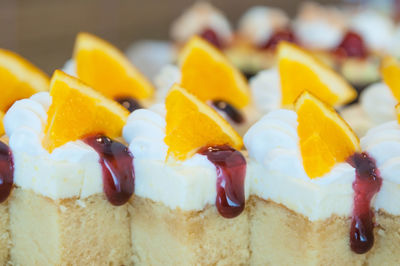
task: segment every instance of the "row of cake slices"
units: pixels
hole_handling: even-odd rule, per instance
[[[291,20],[284,11],[276,8],[264,6],[256,6],[249,9],[239,21],[237,29],[233,30],[231,25],[222,12],[206,2],[198,2],[185,11],[172,25],[171,29],[172,49],[162,49],[163,45],[158,45],[154,43],[150,47],[148,42],[134,46],[129,53],[135,59],[139,61],[146,61],[138,52],[149,54],[147,60],[151,60],[155,65],[158,61],[162,65],[164,61],[174,59],[174,51],[178,51],[193,35],[199,35],[223,51],[232,61],[239,68],[247,75],[251,76],[261,70],[274,66],[276,59],[276,46],[281,40],[292,42],[314,51],[317,56],[336,69],[359,90],[379,79],[379,56],[383,54],[399,55],[399,41],[400,31],[394,19],[394,15],[378,11],[371,7],[364,6],[360,8],[323,6],[317,3],[307,2],[301,6],[295,19]],[[158,56],[152,56],[155,48],[158,52]],[[149,71],[155,68],[152,64]]]
[[[307,52],[294,45],[282,42],[279,46],[278,87],[268,78],[264,84],[264,90],[273,95],[276,107],[271,109],[251,127],[244,136],[245,152],[242,138],[228,122],[235,126],[241,120],[250,121],[244,110],[252,105],[251,92],[244,78],[216,48],[196,36],[182,49],[178,68],[179,80],[165,94],[165,99],[147,109],[133,110],[151,100],[153,87],[118,50],[110,44],[90,34],[83,33],[78,36],[74,52],[73,70],[78,79],[57,70],[50,81],[45,75],[23,59],[10,52],[1,51],[4,121],[6,135],[1,146],[1,259],[18,265],[135,264],[206,265],[277,264],[398,264],[400,200],[397,173],[399,124],[395,121],[371,129],[360,141],[330,105],[339,106],[352,99],[356,93],[342,78]],[[396,76],[400,68],[394,59],[387,59],[382,74],[395,95]]]

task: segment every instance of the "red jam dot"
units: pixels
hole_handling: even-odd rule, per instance
[[[380,176],[379,171],[376,166],[375,160],[370,157],[365,153],[357,153],[349,158],[349,162],[356,170],[356,177],[353,183],[354,196],[353,213],[350,234],[350,242],[351,248],[355,253],[362,254],[366,253],[373,247],[374,241],[374,220],[373,222],[374,213],[371,209],[371,201],[375,195],[379,192],[382,184],[382,180]]]
[[[130,112],[132,112],[138,109],[141,109],[142,107],[140,103],[136,100],[134,98],[128,97],[118,97],[114,99],[116,101],[122,105],[124,107]]]
[[[245,194],[244,187],[246,171],[246,161],[243,155],[238,151],[226,145],[221,146],[205,147],[199,150],[198,153],[207,156],[208,160],[215,165],[217,172],[217,182],[216,186],[217,190],[216,205],[217,209],[222,216],[226,218],[233,218],[239,216],[245,208]]]
[[[363,58],[367,57],[368,52],[366,47],[364,41],[361,36],[354,32],[347,32],[342,41],[339,45],[335,50],[334,52],[337,56],[342,57],[346,57]]]
[[[274,32],[272,36],[264,43],[259,46],[260,49],[264,49],[275,50],[277,46],[281,41],[285,41],[293,43],[297,43],[297,40],[292,30],[288,29],[282,29]]]
[[[97,135],[85,138],[84,142],[93,148],[100,155],[100,163],[102,167],[103,177],[103,189],[107,198],[112,205],[119,206],[125,204],[131,197],[134,191],[134,183],[135,175],[133,165],[133,156],[127,147],[121,143],[114,141],[107,137],[102,135]]]
[[[212,105],[218,110],[226,114],[229,118],[229,119],[238,124],[242,123],[244,122],[244,118],[241,112],[230,104],[224,101],[220,100],[216,100],[212,102]]]
[[[6,201],[9,196],[11,192],[13,186],[14,172],[14,167],[12,155],[11,151],[8,146],[4,143],[0,141],[0,203]]]
[[[203,31],[199,36],[215,46],[220,49],[224,48],[222,42],[219,37],[215,31],[209,28],[208,28],[204,30]]]

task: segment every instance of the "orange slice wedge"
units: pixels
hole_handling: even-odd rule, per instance
[[[380,70],[381,74],[383,80],[390,89],[392,93],[398,102],[400,102],[400,62],[398,62],[395,58],[387,56],[382,61]]]
[[[193,95],[184,89],[175,84],[171,89],[166,99],[166,133],[165,142],[169,147],[168,154],[173,155],[175,159],[183,160],[193,155],[199,149],[206,146],[222,145],[227,144],[239,151],[243,145],[242,139],[236,131],[217,113],[213,109]]]
[[[356,98],[357,94],[355,90],[339,75],[330,68],[321,62],[315,57],[304,50],[293,44],[285,42],[281,42],[278,46],[278,64],[281,82],[282,98],[281,102],[283,106],[291,106],[299,95],[306,90],[317,96],[325,102],[333,106],[339,106],[350,102]]]
[[[303,161],[303,165],[306,172],[310,178],[320,177],[329,172],[333,167],[337,163],[343,162],[356,152],[360,150],[359,141],[356,135],[348,125],[333,108],[318,99],[310,93],[306,91],[301,94],[295,103],[295,110],[298,116],[298,132],[300,148]]]
[[[206,41],[195,35],[184,47],[179,57],[179,62],[181,69],[181,84],[186,90],[195,95],[202,101],[213,100],[223,100],[233,105],[238,108],[242,108],[249,104],[250,100],[250,91],[246,80],[239,70],[236,69],[220,51]]]
[[[74,59],[76,63],[76,71],[79,78],[93,88],[99,91],[107,97],[114,99],[118,97],[132,97],[138,99],[144,99],[152,96],[154,89],[150,82],[142,75],[118,49],[111,44],[93,35],[86,33],[80,33],[77,37],[74,50]]]
[[[3,125],[3,120],[5,113],[0,111],[0,137],[5,134],[4,123]]]
[[[70,141],[77,140],[89,135],[100,134],[104,134],[112,138],[120,137],[124,125],[129,114],[129,112],[117,103],[105,97],[96,91],[87,86],[77,79],[67,75],[61,71],[56,70],[51,80],[50,89],[50,94],[52,97],[52,103],[48,112],[48,117],[43,144],[46,149],[51,152],[55,148],[60,146]]]
[[[1,88],[0,103],[0,112],[5,113],[15,101],[25,98],[27,98],[38,92],[48,90],[49,82],[48,76],[42,72],[42,71],[20,56],[8,50],[0,49],[0,84]],[[4,133],[4,129],[0,129],[0,135]]]

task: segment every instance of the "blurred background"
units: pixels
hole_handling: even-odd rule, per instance
[[[66,60],[71,57],[75,36],[80,31],[87,31],[98,35],[110,41],[124,51],[133,42],[140,39],[168,39],[171,22],[186,8],[193,4],[196,0],[170,0],[166,1],[158,0],[41,0],[0,0],[0,47],[16,51],[50,74],[56,68],[62,67]],[[246,9],[255,5],[268,5],[282,8],[287,11],[290,15],[294,16],[298,7],[303,1],[289,0],[271,0],[267,1],[255,0],[210,0],[209,2],[222,10],[234,24]],[[366,1],[349,1],[319,0],[323,4],[340,4],[344,2],[356,5]],[[392,1],[381,1],[374,2],[383,8]]]

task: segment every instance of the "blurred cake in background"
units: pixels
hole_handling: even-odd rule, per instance
[[[337,8],[329,6],[324,6],[315,2],[305,2],[301,6],[293,23],[293,29],[300,42],[305,48],[315,50],[316,52],[321,51],[329,51],[335,49],[342,39],[346,30],[347,22],[346,24],[347,19],[345,15]]]
[[[211,43],[218,48],[223,49],[231,44],[233,36],[232,30],[229,22],[223,13],[207,2],[196,2],[194,5],[183,11],[182,15],[174,21],[171,27],[171,39],[178,50],[183,45],[192,37],[198,35]]]
[[[226,51],[227,55],[234,64],[245,73],[248,78],[252,76],[261,70],[271,68],[276,62],[276,46],[281,41],[296,42],[296,38],[291,29],[290,20],[287,14],[282,10],[275,8],[264,6],[255,6],[246,11],[240,19],[233,44]]]
[[[307,48],[313,50],[316,55],[336,69],[360,92],[367,85],[379,80],[379,57],[383,52],[387,52],[392,42],[390,34],[393,30],[393,24],[389,17],[367,9],[355,10],[348,8],[344,8],[340,9],[332,6],[325,6],[312,2],[306,2],[300,9],[293,26],[298,37],[302,45]],[[374,30],[379,28],[383,28],[382,32],[374,34]],[[382,35],[382,40],[377,40],[372,36],[379,36]],[[371,16],[371,20],[367,19]]]
[[[359,103],[350,106],[341,111],[343,116],[346,120],[354,129],[359,136],[364,136],[368,129],[373,127],[396,119],[396,115],[394,107],[396,104],[400,102],[400,64],[394,57],[385,57],[382,61],[380,70],[382,79],[382,81],[373,84],[369,86],[361,93]]]

